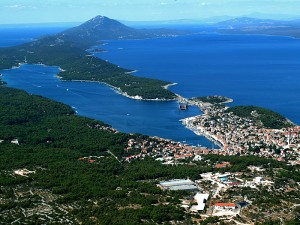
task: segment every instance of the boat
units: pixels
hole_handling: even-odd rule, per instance
[[[188,106],[188,103],[184,101],[180,101],[179,103],[178,101],[179,109],[182,110],[187,110]]]

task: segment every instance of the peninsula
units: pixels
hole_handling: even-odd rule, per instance
[[[100,45],[102,40],[109,39],[136,39],[173,36],[189,34],[190,32],[161,29],[139,30],[128,27],[114,20],[102,16],[98,16],[81,25],[52,36],[47,36],[32,42],[12,47],[0,48],[0,69],[9,69],[15,66],[18,66],[23,63],[36,64],[44,64],[50,66],[58,66],[62,69],[58,76],[65,80],[79,80],[101,82],[112,86],[125,95],[136,99],[153,100],[172,100],[176,99],[176,95],[164,87],[170,84],[170,82],[147,78],[138,77],[131,74],[132,70],[125,69],[98,58],[86,50],[92,46]],[[101,50],[96,47],[97,52]]]

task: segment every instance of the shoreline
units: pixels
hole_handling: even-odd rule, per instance
[[[218,150],[224,150],[224,146],[220,140],[215,137],[215,136],[208,133],[204,131],[203,131],[202,127],[200,127],[198,128],[189,124],[189,121],[196,119],[199,115],[198,116],[190,117],[180,120],[185,127],[190,130],[194,133],[199,136],[203,136],[204,137],[215,144],[216,145],[221,148]]]
[[[98,81],[84,80],[65,80],[63,79],[64,78],[57,75],[55,76],[61,80],[61,81],[68,82],[87,82],[98,83],[106,85],[112,89],[117,93],[123,96],[134,100],[149,101],[175,101],[178,99],[157,99],[159,98],[153,99],[144,99],[140,96],[139,95],[133,96],[129,95],[125,92],[124,92],[119,88],[109,84],[105,82]],[[165,86],[171,85],[175,85],[173,84],[169,84]],[[165,87],[164,85],[163,88]]]
[[[176,101],[177,99],[178,98],[170,99],[158,99],[160,98],[152,99],[145,99],[138,95],[134,96],[129,95],[125,92],[123,91],[119,88],[109,84],[105,82],[88,80],[64,80],[64,78],[58,75],[61,72],[67,71],[65,70],[58,66],[54,66],[57,67],[60,72],[55,75],[55,77],[56,77],[62,81],[79,82],[95,82],[103,84],[108,86],[112,88],[115,92],[124,96],[125,97],[136,100],[147,101]],[[33,64],[23,63],[19,63],[18,66],[14,66],[11,68],[9,69],[17,69],[24,65],[31,65],[44,66],[48,66],[46,65],[41,63],[39,64]],[[162,87],[163,89],[167,89],[171,86],[177,85],[177,83],[170,83]],[[130,74],[138,72],[138,70],[134,70],[132,71],[126,72],[126,74]],[[177,96],[178,96],[175,92],[174,94]]]
[[[172,83],[162,86],[162,88],[167,89],[169,89],[169,87],[174,86],[179,84],[177,83]],[[175,93],[176,95],[178,94],[176,93]]]

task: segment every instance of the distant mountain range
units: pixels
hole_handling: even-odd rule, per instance
[[[256,15],[261,18],[245,17],[239,17],[237,18],[229,16],[213,17],[205,19],[199,20],[180,20],[158,21],[145,21],[137,22],[127,21],[123,21],[125,24],[139,28],[144,27],[160,27],[180,29],[188,29],[199,32],[213,32],[229,34],[262,34],[283,36],[287,36],[300,37],[300,19],[286,20],[284,19],[293,18],[297,18],[296,16],[290,17],[286,15],[277,16],[281,18],[286,18],[281,20],[262,19],[268,15],[260,14],[253,14],[253,16]]]
[[[238,17],[240,18],[236,18],[228,20],[214,24],[215,26],[233,29],[237,29],[241,28],[242,29],[254,27],[267,28],[276,27],[291,26],[296,25],[300,25],[300,20],[284,21],[276,20],[264,19],[260,19],[245,17]]]
[[[300,37],[300,20],[283,21],[279,20],[262,19],[258,19],[246,17],[242,17],[238,18],[232,19],[226,21],[220,22],[213,25],[219,33],[238,34],[265,34],[270,35],[287,36]]]

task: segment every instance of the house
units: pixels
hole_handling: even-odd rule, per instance
[[[216,163],[215,168],[224,168],[232,166],[231,165],[231,163],[229,162],[222,162],[224,163],[217,164]]]
[[[218,210],[230,209],[232,210],[236,208],[236,204],[232,203],[216,203],[215,205],[215,209]]]
[[[201,161],[202,159],[203,158],[199,155],[195,155],[195,158],[194,156],[193,161]]]
[[[14,139],[10,142],[13,144],[19,145],[19,143],[18,139]]]
[[[27,175],[34,173],[36,172],[34,171],[30,171],[27,169],[18,169],[20,170],[16,170],[15,169],[14,174],[26,177],[29,177]]]

